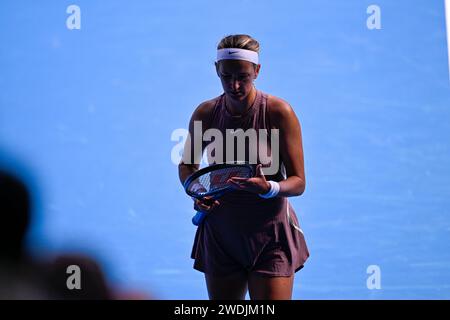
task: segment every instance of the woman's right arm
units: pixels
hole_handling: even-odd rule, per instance
[[[182,184],[184,184],[185,180],[193,173],[197,171],[199,168],[203,153],[206,145],[203,141],[203,134],[210,126],[210,117],[213,111],[215,103],[214,100],[210,100],[199,105],[193,113],[189,123],[189,135],[186,141],[183,153],[183,157],[178,167],[179,171],[179,177]],[[206,213],[213,209],[220,204],[218,200],[212,200],[211,197],[206,197],[201,200],[194,198],[194,209]],[[194,138],[194,127],[196,121],[201,121],[202,127],[201,137],[197,140],[201,141],[201,146],[194,148],[195,139]]]
[[[189,135],[186,141],[183,152],[183,156],[179,165],[178,164],[179,178],[182,185],[184,182],[190,175],[198,170],[201,160],[203,152],[206,146],[202,139],[204,131],[208,129],[210,125],[209,120],[214,107],[214,100],[210,100],[200,104],[195,110],[192,115],[189,124]],[[201,134],[200,138],[194,140],[194,125],[196,121],[201,121],[202,127],[202,132],[198,132],[197,134]],[[201,142],[201,145],[194,147],[194,144],[196,140]]]

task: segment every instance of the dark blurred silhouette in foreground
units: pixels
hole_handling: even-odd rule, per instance
[[[100,265],[92,258],[83,254],[60,254],[52,258],[39,259],[33,258],[28,254],[25,243],[26,235],[31,222],[32,203],[31,194],[25,183],[18,176],[0,168],[0,299],[103,299],[152,299],[147,295],[140,292],[131,293],[115,290],[109,286]]]

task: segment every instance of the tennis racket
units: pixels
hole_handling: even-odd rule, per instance
[[[200,200],[206,197],[211,197],[211,203],[233,189],[231,185],[226,182],[232,177],[249,178],[253,177],[253,166],[245,162],[238,162],[236,163],[232,163],[216,164],[200,169],[187,178],[184,184],[185,192],[192,197]],[[206,214],[200,211],[198,211],[192,219],[192,223],[197,226],[201,224],[206,216]]]

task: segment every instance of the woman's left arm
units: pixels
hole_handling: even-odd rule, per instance
[[[281,160],[284,164],[286,171],[286,175],[287,179],[279,182],[280,188],[279,196],[289,197],[303,194],[306,184],[305,178],[304,161],[301,127],[300,123],[292,107],[287,102],[275,97],[269,109],[271,119],[274,127],[279,129],[279,145]]]
[[[279,182],[280,189],[278,195],[284,197],[299,196],[305,191],[305,183],[304,162],[300,122],[291,106],[286,102],[276,97],[269,108],[270,116],[272,121],[273,127],[279,130],[279,150],[281,159],[278,162],[280,166],[283,161],[286,171],[286,179]],[[247,191],[260,194],[266,194],[271,187],[264,174],[260,163],[253,178],[245,178],[233,177],[227,181],[232,184],[235,189]]]

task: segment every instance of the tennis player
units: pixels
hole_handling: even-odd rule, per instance
[[[310,255],[295,213],[287,197],[299,196],[305,191],[304,159],[302,147],[301,126],[293,109],[286,101],[256,89],[254,82],[260,70],[259,57],[259,42],[247,35],[231,35],[222,39],[217,48],[216,72],[221,81],[224,93],[217,97],[202,103],[193,112],[189,125],[190,137],[194,136],[194,121],[201,121],[203,132],[209,129],[218,129],[225,138],[227,129],[266,129],[269,134],[275,129],[279,130],[279,147],[274,149],[269,138],[266,147],[270,154],[272,149],[277,150],[279,154],[271,154],[271,159],[278,157],[280,165],[275,174],[264,176],[264,170],[269,164],[262,162],[259,156],[255,168],[255,176],[251,178],[232,178],[229,182],[235,189],[216,201],[194,200],[194,209],[207,213],[207,217],[197,229],[191,256],[194,260],[194,268],[205,274],[206,285],[210,299],[245,299],[247,289],[251,299],[291,299],[295,272],[301,269]],[[194,139],[188,139],[182,159],[199,159],[207,146],[204,142],[200,149],[194,147]],[[190,174],[199,169],[199,161],[190,162],[182,160],[179,166],[179,174],[182,184]],[[246,143],[246,161],[253,149]]]

